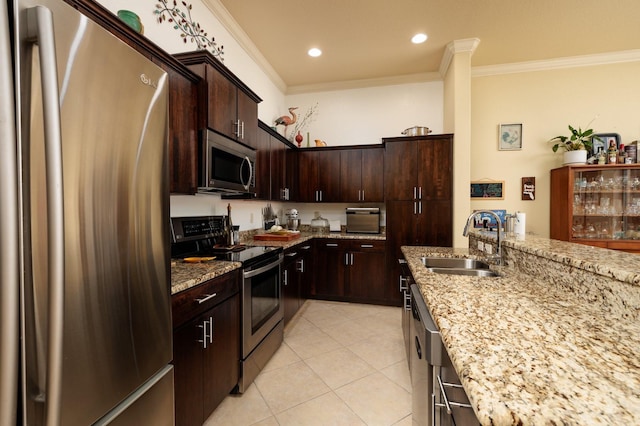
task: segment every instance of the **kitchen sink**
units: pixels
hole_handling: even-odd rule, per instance
[[[458,268],[446,267],[428,267],[427,269],[432,272],[440,274],[445,274],[466,276],[487,277],[498,277],[499,274],[489,269]]]
[[[422,257],[421,262],[428,268],[453,268],[460,269],[483,270],[488,270],[490,266],[486,263],[477,259],[465,258],[455,258],[433,257]]]

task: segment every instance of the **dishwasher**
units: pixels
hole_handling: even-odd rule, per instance
[[[443,346],[440,334],[433,320],[416,284],[412,284],[410,288],[411,294],[411,338],[413,342],[411,350],[412,416],[413,425],[447,426],[454,425],[458,426],[479,425],[478,421],[447,353]]]

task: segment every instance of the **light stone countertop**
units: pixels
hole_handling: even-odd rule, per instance
[[[180,260],[171,260],[171,293],[172,295],[203,283],[214,278],[242,267],[241,263],[215,260],[202,263],[186,263]],[[310,232],[301,232],[300,238],[293,240],[284,242],[280,241],[254,241],[252,237],[241,242],[248,245],[255,246],[267,246],[282,247],[286,249],[311,240],[315,238],[360,239],[379,240],[383,241],[387,238],[385,234],[360,234],[346,233],[314,234]]]
[[[431,273],[420,262],[421,256],[463,257],[469,255],[469,250],[404,246],[402,250],[441,335],[446,348],[480,422],[484,425],[545,425],[552,424],[583,425],[640,424],[640,323],[635,314],[622,314],[617,310],[637,306],[637,300],[628,305],[618,304],[604,308],[601,300],[585,302],[585,294],[575,288],[592,285],[588,280],[580,280],[573,289],[554,282],[541,267],[536,273],[526,273],[511,265],[495,268],[503,275],[495,278],[466,277]],[[527,236],[524,241],[505,241],[504,248],[522,251],[506,256],[511,260],[534,253],[547,259],[548,263],[559,262],[575,271],[575,264],[602,276],[615,277],[637,290],[640,256],[626,254]],[[587,259],[580,259],[585,253],[593,255]],[[632,296],[640,298],[637,291]]]

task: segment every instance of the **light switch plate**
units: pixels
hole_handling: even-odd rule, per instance
[[[485,253],[490,254],[492,254],[493,250],[493,249],[492,245],[487,243],[487,244],[484,245],[484,249]]]
[[[479,251],[484,251],[484,243],[482,241],[478,241],[477,243],[477,247]]]

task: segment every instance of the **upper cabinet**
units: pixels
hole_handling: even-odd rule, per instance
[[[279,201],[286,201],[290,200],[291,190],[288,182],[293,181],[291,166],[295,164],[293,156],[287,156],[288,153],[294,146],[266,124],[260,121],[258,121],[258,138],[256,170],[256,183],[258,187],[258,198]],[[293,164],[286,164],[289,160]]]
[[[551,171],[550,238],[600,247],[640,253],[640,164],[628,165],[593,165],[565,166]]]
[[[199,92],[199,123],[202,128],[206,127],[253,148],[258,148],[258,115],[257,104],[262,100],[222,64],[207,51],[193,51],[174,55],[174,57],[184,64],[203,79]]]
[[[338,202],[342,201],[340,193],[340,173],[341,151],[337,150],[323,148],[315,149],[302,149],[297,151],[298,170],[297,183],[298,192],[295,200],[303,202]]]
[[[340,197],[343,202],[384,202],[384,177],[383,173],[384,163],[384,150],[381,144],[376,146],[364,146],[351,149],[346,149],[341,151],[340,165]]]

